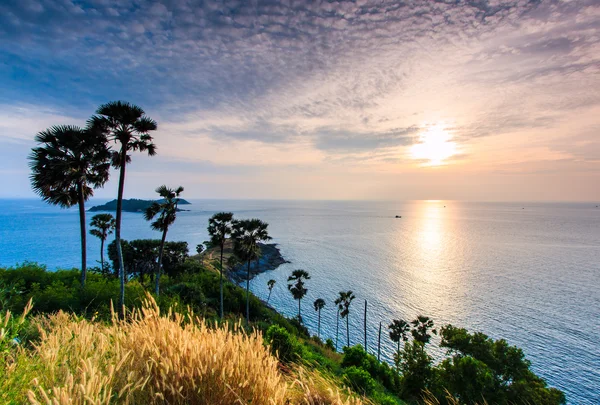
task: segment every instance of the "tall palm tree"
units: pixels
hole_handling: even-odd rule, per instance
[[[350,347],[349,330],[349,309],[352,301],[356,298],[352,291],[350,290],[345,292],[340,292],[337,301],[336,299],[336,304],[338,304],[339,312],[342,319],[346,318],[347,334],[347,346]]]
[[[93,194],[93,189],[103,186],[108,179],[110,167],[110,154],[106,147],[106,139],[103,134],[96,131],[82,129],[76,126],[54,126],[37,134],[35,140],[40,146],[33,148],[29,157],[31,172],[30,177],[33,189],[46,202],[66,208],[78,205],[79,209],[81,240],[81,286],[84,288],[87,274],[86,235],[85,203]]]
[[[267,301],[267,304],[269,304],[271,294],[274,287],[276,283],[277,282],[273,279],[271,279],[267,282],[268,290],[269,288],[269,293]]]
[[[424,344],[424,345],[430,342],[431,336],[429,333],[429,329],[433,333],[437,335],[437,329],[431,329],[435,326],[433,320],[426,316],[420,315],[414,320],[410,322],[414,328],[410,331],[414,339],[415,340]]]
[[[246,298],[246,322],[249,323],[249,292],[250,270],[250,265],[252,261],[257,259],[260,255],[260,251],[259,242],[267,241],[272,239],[267,232],[268,224],[258,219],[251,219],[247,220],[233,221],[232,237],[234,240],[234,250],[237,257],[243,262],[247,263]]]
[[[408,334],[410,330],[410,326],[406,321],[394,319],[390,325],[388,326],[390,339],[397,344],[397,352],[400,352],[400,345],[401,341],[407,342],[408,338]]]
[[[402,341],[404,342],[408,341],[408,334],[410,330],[410,325],[406,321],[394,319],[388,327],[391,340],[397,343],[397,349],[394,358],[397,370],[399,373],[401,355],[400,350],[400,345]]]
[[[318,313],[318,337],[320,340],[320,336],[321,316],[321,310],[323,309],[326,304],[325,300],[321,299],[323,298],[318,298],[313,303],[315,311],[319,312]]]
[[[104,246],[105,242],[110,234],[114,231],[115,225],[115,219],[111,214],[107,213],[102,213],[94,216],[91,220],[90,225],[93,229],[90,230],[90,234],[97,237],[101,240],[101,267],[103,272],[105,271],[104,252]]]
[[[159,283],[161,271],[164,248],[166,238],[169,227],[176,221],[179,198],[184,189],[181,185],[176,189],[170,189],[165,184],[156,189],[156,192],[163,198],[157,202],[153,202],[145,211],[144,216],[146,220],[151,221],[158,215],[158,217],[151,223],[151,227],[155,230],[162,231],[162,236],[159,248],[159,255],[155,273],[155,292],[158,297],[159,293]]]
[[[131,160],[131,152],[135,151],[146,152],[150,156],[154,156],[156,152],[156,147],[149,132],[157,129],[157,122],[146,116],[143,109],[127,102],[117,101],[101,105],[96,111],[96,113],[88,122],[88,128],[94,128],[104,133],[109,141],[113,141],[116,145],[116,149],[112,155],[112,165],[119,170],[119,180],[117,200],[115,236],[119,269],[120,287],[119,305],[123,309],[125,289],[125,275],[121,242],[121,232],[122,204],[126,170],[126,166]]]
[[[292,272],[292,275],[288,277],[288,282],[292,282],[288,285],[288,289],[296,300],[298,300],[298,320],[301,324],[302,320],[301,315],[301,301],[308,291],[305,287],[305,281],[311,278],[308,272],[301,269],[297,269]]]
[[[208,232],[211,238],[210,242],[212,246],[220,246],[220,318],[223,318],[224,311],[223,308],[223,255],[225,242],[232,232],[233,213],[227,212],[221,212],[213,215],[209,220]]]

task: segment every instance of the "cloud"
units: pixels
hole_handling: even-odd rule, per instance
[[[214,164],[222,159],[227,165],[240,158],[240,167],[281,164],[288,159],[290,166],[315,167],[326,164],[353,164],[383,168],[409,164],[406,147],[415,142],[421,128],[443,124],[468,151],[456,164],[494,153],[482,138],[505,137],[507,143],[516,138],[545,139],[552,150],[566,151],[569,136],[581,137],[580,145],[593,145],[599,122],[593,118],[600,101],[600,5],[594,0],[552,1],[501,0],[460,2],[424,1],[403,2],[374,0],[311,2],[277,1],[264,2],[163,0],[130,0],[115,2],[104,0],[7,0],[0,4],[0,103],[9,120],[0,133],[5,140],[14,133],[22,114],[5,106],[19,104],[43,109],[17,136],[28,137],[48,122],[70,118],[85,119],[100,103],[121,98],[142,105],[160,124],[160,151],[170,159],[196,159]],[[591,160],[596,147],[581,147],[569,158]],[[575,133],[566,129],[567,123],[579,120],[588,123]]]

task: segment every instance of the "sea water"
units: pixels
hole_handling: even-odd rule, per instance
[[[412,319],[419,314],[430,316],[438,327],[449,323],[485,333],[496,339],[502,338],[523,349],[535,372],[547,380],[549,384],[565,391],[570,404],[600,404],[600,209],[591,203],[469,203],[448,201],[381,202],[192,200],[169,231],[168,240],[188,241],[192,253],[197,245],[208,239],[206,228],[209,216],[219,211],[233,211],[237,218],[259,218],[269,223],[269,232],[289,263],[254,278],[251,283],[252,291],[265,300],[268,294],[267,280],[277,280],[270,303],[289,317],[297,315],[297,305],[286,287],[289,274],[295,269],[304,269],[312,275],[307,283],[308,293],[302,302],[303,319],[311,331],[316,334],[317,318],[311,302],[322,297],[327,303],[322,313],[322,337],[335,339],[336,314],[333,302],[340,290],[353,290],[356,296],[350,311],[351,344],[363,343],[363,320],[364,300],[368,302],[368,349],[376,353],[378,325],[383,322],[382,356],[390,360],[395,346],[388,338],[386,327],[392,319]],[[62,210],[35,200],[0,200],[0,266],[11,266],[18,262],[33,261],[45,264],[51,269],[78,267],[80,254],[78,213],[76,209]],[[123,213],[123,239],[160,238],[139,213]],[[88,236],[88,265],[98,265],[100,245],[97,238]],[[345,342],[345,324],[340,323],[340,348]],[[105,202],[96,200],[89,206]],[[437,350],[436,359],[444,354]]]

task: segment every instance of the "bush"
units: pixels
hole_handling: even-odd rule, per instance
[[[344,370],[344,375],[345,379],[350,386],[352,388],[358,392],[368,395],[374,392],[377,386],[375,381],[367,371],[359,367],[352,366]]]
[[[278,325],[272,325],[267,331],[265,336],[268,343],[270,344],[272,353],[277,355],[282,362],[290,362],[298,360],[301,349],[295,337],[291,335],[286,329]]]
[[[345,368],[352,367],[352,366],[361,368],[366,371],[376,380],[380,383],[387,389],[394,392],[398,390],[400,379],[397,373],[390,368],[388,364],[377,361],[376,357],[366,352],[361,345],[355,345],[357,346],[343,348],[344,356],[341,366]]]

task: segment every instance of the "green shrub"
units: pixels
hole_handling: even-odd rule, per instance
[[[368,395],[374,392],[378,384],[375,381],[367,371],[359,367],[352,366],[344,370],[344,377],[347,382],[351,388],[358,392]]]
[[[278,325],[273,325],[267,329],[265,337],[267,341],[271,346],[272,353],[277,355],[282,362],[291,362],[297,360],[301,351],[301,349],[295,337],[290,334],[286,329]]]

